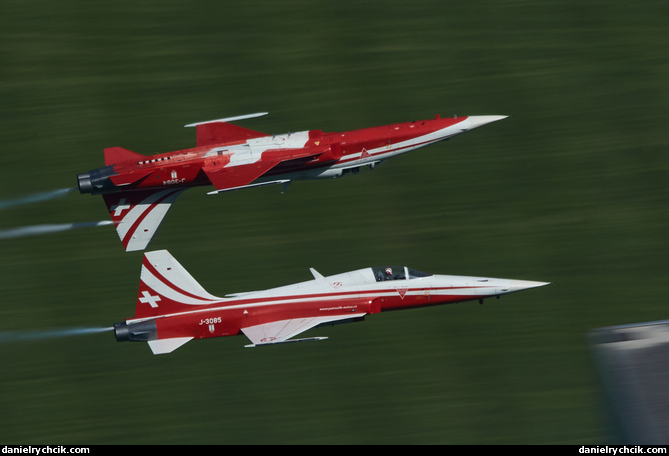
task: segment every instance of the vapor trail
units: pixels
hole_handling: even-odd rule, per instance
[[[77,189],[75,188],[66,188],[57,190],[35,194],[4,201],[0,201],[0,210],[8,208],[14,206],[49,200],[52,199],[62,197]]]
[[[55,224],[34,225],[0,230],[0,239],[9,239],[29,236],[33,236],[47,234],[75,229],[92,227],[105,226],[113,224],[113,221],[99,221],[95,222],[83,222],[77,223]]]
[[[46,330],[28,331],[4,331],[0,332],[0,343],[5,343],[18,341],[37,340],[41,340],[66,337],[100,333],[114,330],[113,327],[97,327],[83,328],[79,327],[77,328],[70,328]]]

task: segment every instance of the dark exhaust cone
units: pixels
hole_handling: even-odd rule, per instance
[[[115,337],[118,342],[127,341],[132,341],[145,342],[153,340],[157,340],[157,332],[155,320],[150,320],[142,322],[128,324],[125,322],[114,323],[114,327]]]

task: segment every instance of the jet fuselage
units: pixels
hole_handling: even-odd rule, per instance
[[[256,345],[290,342],[289,338],[312,327],[360,320],[365,316],[387,311],[483,299],[542,286],[548,283],[520,280],[427,274],[404,267],[367,268],[326,277],[313,270],[314,280],[261,291],[238,293],[219,297],[209,294],[165,251],[146,253],[141,274],[135,317],[116,325],[118,340],[158,341],[163,340],[186,341],[196,339],[244,334]]]

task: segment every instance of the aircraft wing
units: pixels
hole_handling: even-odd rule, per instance
[[[310,160],[322,154],[326,149],[322,148],[317,150],[309,149],[301,149],[297,151],[290,152],[286,151],[278,151],[264,152],[262,158],[255,162],[242,165],[228,166],[224,167],[204,166],[203,170],[217,191],[209,193],[210,194],[256,186],[260,184],[252,184],[252,182],[261,177],[279,165],[290,165]],[[278,180],[267,183],[282,183],[287,182],[284,180]]]
[[[271,169],[278,163],[274,161],[259,161],[259,162],[246,165],[235,166],[220,168],[210,168],[204,167],[203,170],[217,191],[221,191],[242,188],[248,185]]]
[[[300,318],[278,321],[242,328],[242,332],[247,336],[253,344],[245,347],[252,347],[273,344],[325,339],[325,337],[316,337],[301,339],[290,339],[301,333],[320,325],[337,322],[342,323],[346,320],[358,320],[363,318],[365,313],[358,313],[354,315],[350,314],[315,317]]]
[[[121,241],[126,251],[135,251],[145,249],[158,229],[170,206],[185,189],[181,188],[172,188],[168,189],[121,192],[102,195]]]
[[[197,147],[206,146],[222,142],[241,142],[249,139],[267,136],[267,134],[229,124],[228,122],[253,118],[266,115],[266,112],[257,113],[214,120],[194,123],[186,125],[186,127],[196,127]]]

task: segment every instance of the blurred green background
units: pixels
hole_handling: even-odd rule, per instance
[[[153,356],[145,344],[118,344],[111,333],[45,340],[10,340],[6,332],[109,325],[133,316],[142,252],[125,253],[112,226],[0,242],[0,441],[5,444],[410,444],[591,444],[614,442],[585,335],[593,327],[667,319],[668,189],[669,1],[652,1],[337,1],[119,1],[111,2],[3,0],[0,15],[0,201],[76,185],[76,174],[103,166],[103,147],[121,146],[145,155],[192,147],[196,134],[187,123],[262,111],[271,115],[239,124],[268,134],[313,129],[338,131],[448,115],[510,115],[509,119],[387,162],[374,172],[340,180],[293,183],[283,196],[275,186],[209,197],[206,188],[187,190],[171,210],[150,248],[167,248],[207,290],[216,295],[267,288],[310,279],[309,266],[327,275],[374,265],[400,264],[435,273],[501,277],[554,282],[551,286],[495,300],[375,315],[363,323],[313,330],[328,341],[245,350],[243,336],[191,342],[167,356]],[[102,198],[73,193],[62,199],[1,210],[0,229],[39,224],[107,220]]]

